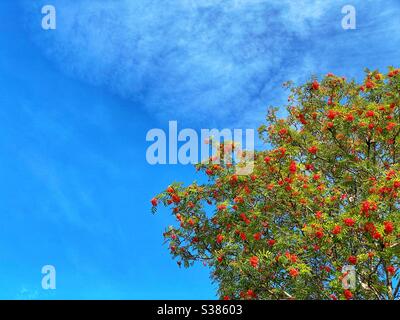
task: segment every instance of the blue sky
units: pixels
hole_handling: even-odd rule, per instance
[[[303,81],[313,74],[319,75],[332,72],[349,77],[361,77],[363,68],[384,68],[390,65],[400,66],[400,3],[394,0],[332,1],[196,0],[170,0],[161,2],[154,0],[121,1],[99,0],[2,0],[0,4],[0,215],[0,298],[79,299],[101,298],[118,299],[215,299],[215,289],[209,279],[208,270],[200,266],[187,270],[178,268],[163,244],[162,233],[165,226],[172,222],[168,211],[162,209],[155,217],[150,214],[149,199],[174,180],[188,182],[199,178],[192,167],[179,165],[151,166],[146,161],[146,133],[153,128],[167,128],[169,120],[177,120],[180,128],[255,128],[262,122],[267,105],[284,106],[287,95],[280,87],[285,80]],[[40,8],[47,3],[57,8],[57,30],[42,31]],[[55,265],[57,272],[57,290],[41,290],[41,267],[47,264]],[[357,30],[343,30],[341,7],[350,3],[357,9]]]

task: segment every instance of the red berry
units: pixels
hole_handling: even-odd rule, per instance
[[[154,199],[151,199],[151,203],[154,207],[158,205],[158,200],[156,198],[152,198]]]
[[[389,122],[386,127],[387,130],[390,131],[395,127],[396,127],[397,124],[393,122]]]
[[[174,189],[172,187],[168,187],[166,191],[169,193],[173,193],[174,191]]]
[[[220,205],[218,205],[217,208],[219,211],[222,211],[226,209],[226,205],[222,204]]]
[[[352,227],[355,223],[355,221],[351,218],[348,218],[344,219],[344,222],[347,226]]]
[[[384,224],[384,231],[386,234],[390,234],[391,233],[394,231],[394,227],[393,223],[389,221],[385,221]]]
[[[332,232],[335,236],[336,235],[340,233],[341,231],[341,226],[337,225],[333,228]]]
[[[366,112],[366,116],[369,117],[374,117],[375,113],[373,112],[375,111],[369,110]]]
[[[293,278],[298,276],[299,275],[299,271],[297,269],[293,268],[292,267],[289,271],[290,276],[293,277]]]
[[[393,266],[389,266],[385,269],[387,270],[389,274],[394,275],[396,271],[395,267]]]
[[[333,110],[329,110],[327,114],[327,117],[332,120],[336,118],[334,117],[336,117],[338,113],[337,112]]]
[[[355,256],[351,256],[348,258],[348,262],[353,265],[357,264],[357,257]]]
[[[344,289],[344,295],[346,300],[350,300],[353,296],[350,290],[346,289],[345,291]]]
[[[259,258],[256,256],[254,256],[250,258],[249,261],[252,267],[253,266],[255,268],[257,267],[259,262]]]
[[[372,81],[368,80],[366,83],[366,87],[369,89],[373,89],[375,86],[375,85]]]
[[[313,146],[309,148],[308,151],[308,152],[312,154],[316,154],[318,150],[319,149],[315,146]]]
[[[318,239],[321,239],[324,235],[323,231],[317,231],[316,230],[315,235]]]
[[[295,161],[293,161],[290,163],[289,170],[292,174],[296,173],[297,169],[297,166]]]

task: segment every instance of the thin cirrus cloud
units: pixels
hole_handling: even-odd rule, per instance
[[[117,1],[105,0],[52,0],[57,10],[58,26],[56,32],[43,32],[38,25],[30,26],[31,35],[49,59],[54,62],[64,72],[74,77],[102,87],[131,101],[133,107],[142,108],[161,120],[172,119],[192,121],[203,124],[212,121],[220,125],[227,122],[254,125],[254,117],[261,118],[267,104],[282,103],[285,94],[281,89],[281,83],[289,79],[302,81],[311,75],[329,71],[358,71],[371,64],[370,57],[378,64],[391,63],[398,56],[396,48],[400,38],[395,31],[399,29],[395,19],[398,15],[399,4],[394,1],[353,0],[352,5],[356,7],[358,28],[352,32],[343,30],[341,26],[343,15],[341,9],[348,2],[333,0],[316,1],[312,0],[166,0]],[[37,13],[45,2],[21,0],[24,7],[31,15]]]
[[[295,48],[296,44],[307,41],[311,30],[319,25],[333,1],[208,0],[171,0],[167,1],[151,0],[134,1],[84,0],[75,1],[53,0],[52,4],[57,8],[57,30],[53,32],[43,32],[38,25],[30,26],[31,35],[50,60],[66,73],[95,85],[99,85],[131,101],[133,106],[139,106],[163,119],[174,118],[198,121],[221,121],[234,118],[250,109],[256,110],[265,105],[270,90],[285,80],[284,76],[293,64],[301,67],[307,60],[307,55],[301,55]],[[41,6],[48,3],[22,1],[24,8],[32,15],[40,11]]]

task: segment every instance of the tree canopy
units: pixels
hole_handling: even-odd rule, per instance
[[[303,85],[286,84],[290,91],[286,115],[283,119],[277,116],[277,108],[272,108],[267,112],[266,123],[257,130],[267,147],[254,153],[254,169],[251,174],[242,176],[235,174],[235,166],[221,159],[220,164],[210,161],[198,164],[197,169],[208,177],[208,183],[199,184],[195,182],[187,186],[174,182],[164,191],[152,199],[154,213],[160,203],[171,208],[178,224],[167,228],[164,234],[172,256],[187,267],[198,261],[211,268],[212,279],[219,285],[218,293],[221,299],[399,299],[400,206],[400,75],[399,69],[390,67],[388,73],[368,70],[362,83],[331,74],[319,79],[315,77]],[[355,287],[343,288],[343,266],[354,266],[356,274]],[[227,142],[220,145],[226,149]],[[230,148],[236,149],[233,141]]]

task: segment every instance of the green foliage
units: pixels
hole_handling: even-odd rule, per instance
[[[198,170],[208,175],[209,182],[201,185],[194,183],[186,187],[174,183],[153,200],[153,213],[158,201],[170,207],[178,223],[168,228],[164,234],[173,257],[186,267],[197,261],[210,267],[214,281],[218,282],[221,299],[395,299],[400,297],[399,284],[400,217],[399,212],[400,166],[400,150],[398,137],[400,132],[400,78],[399,69],[390,68],[388,75],[366,69],[366,77],[362,85],[328,73],[319,83],[315,78],[300,87],[287,84],[291,91],[286,119],[278,119],[275,108],[269,111],[265,124],[259,128],[260,137],[272,148],[255,152],[254,172],[247,176],[236,176],[234,166],[228,164],[204,163],[197,165]],[[355,264],[357,276],[357,287],[344,291],[342,283],[342,266]]]

